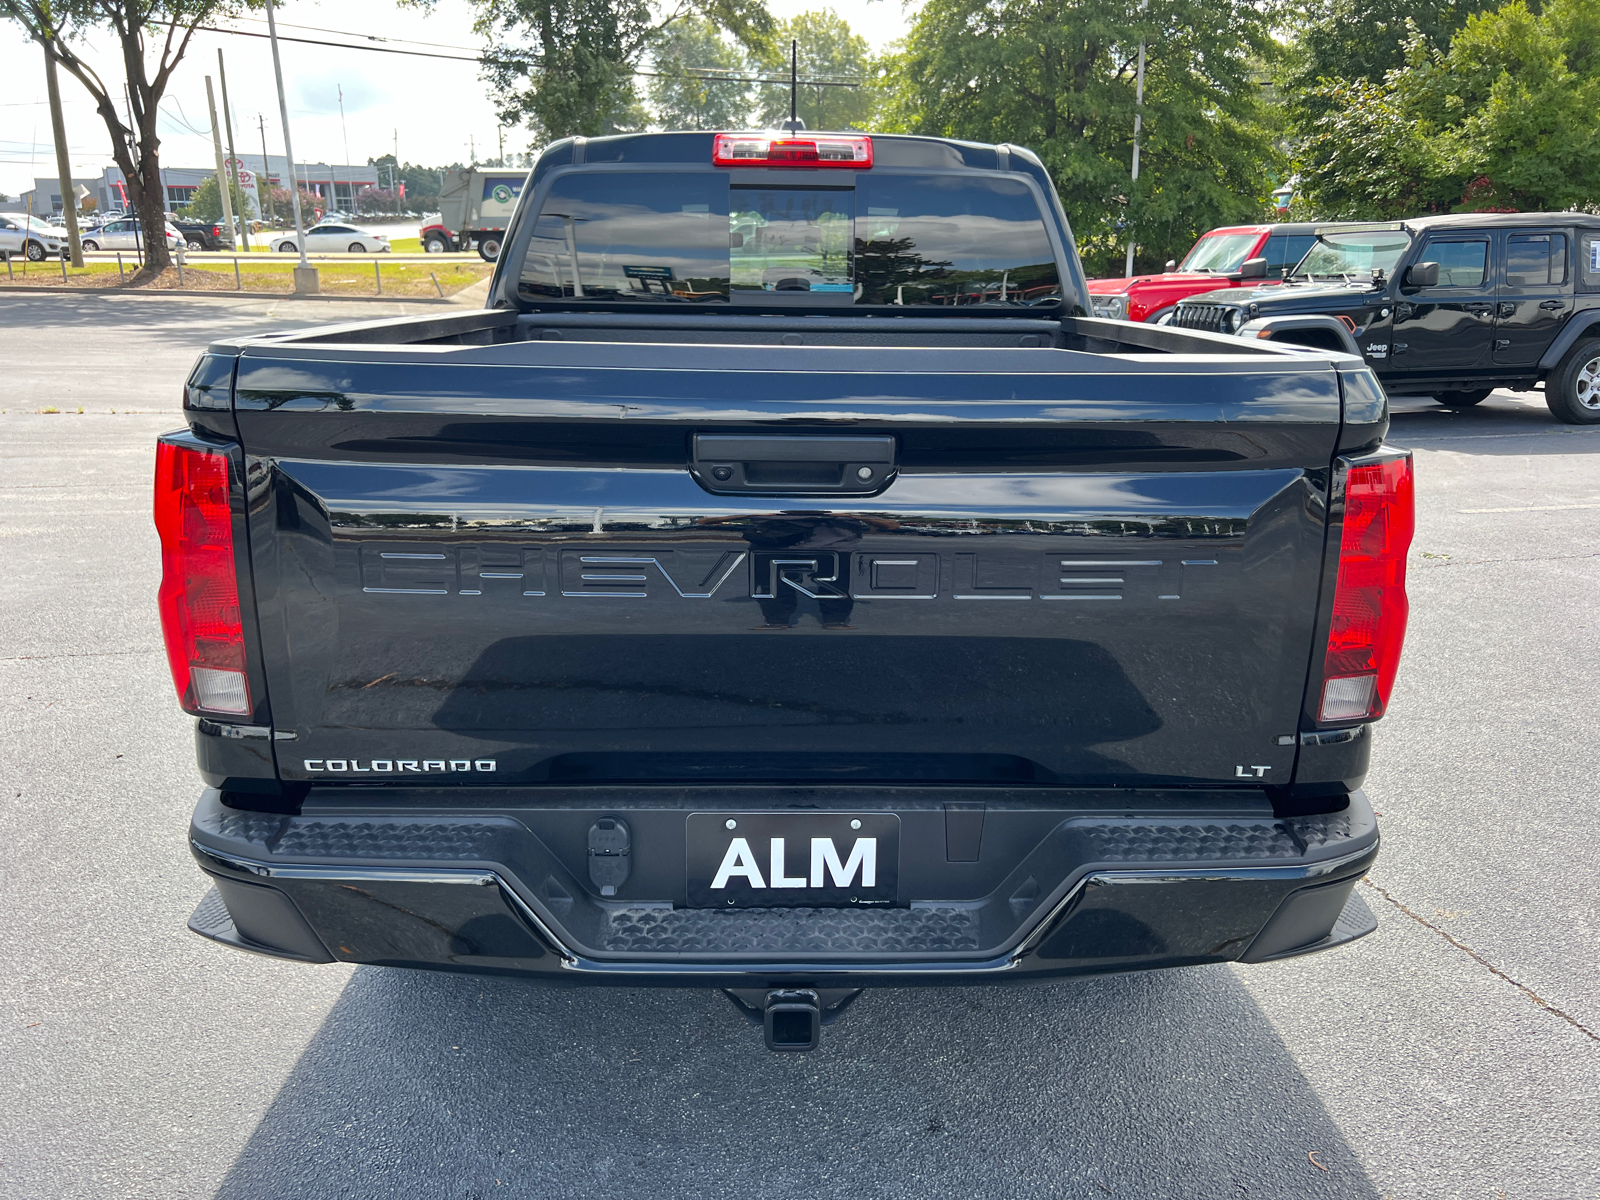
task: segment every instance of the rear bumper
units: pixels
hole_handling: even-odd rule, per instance
[[[1370,932],[1376,923],[1352,889],[1377,855],[1378,834],[1371,808],[1359,791],[1338,814],[1275,819],[1259,794],[965,790],[960,793],[907,789],[593,788],[546,792],[363,792],[314,790],[302,816],[285,816],[228,808],[214,788],[203,794],[191,825],[191,848],[217,886],[194,913],[190,929],[235,948],[307,962],[346,962],[538,976],[569,982],[725,987],[906,985],[997,982],[1231,961],[1260,962],[1328,949]],[[873,909],[692,909],[684,904],[684,822],[689,812],[785,808],[897,812],[902,831],[899,906]],[[634,870],[615,899],[604,899],[588,878],[584,834],[601,816],[622,817],[634,830]],[[952,829],[970,839],[974,812],[982,813],[978,844],[955,846]]]

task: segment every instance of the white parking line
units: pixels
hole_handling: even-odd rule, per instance
[[[1581,509],[1593,509],[1600,508],[1600,503],[1587,503],[1583,504],[1549,505],[1469,509],[1456,511],[1461,514],[1478,514],[1511,513],[1542,511],[1555,511]]]

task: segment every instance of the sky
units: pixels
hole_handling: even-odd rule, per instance
[[[473,145],[481,157],[498,154],[498,134],[493,107],[475,64],[279,41],[295,156],[299,162],[358,163],[398,148],[400,160],[431,165],[467,160]],[[161,160],[167,166],[207,167],[214,163],[204,77],[217,84],[217,52],[224,51],[237,152],[261,153],[263,123],[268,153],[282,154],[283,140],[269,45],[265,38],[197,32],[160,108]],[[471,32],[472,10],[467,0],[439,0],[430,12],[399,8],[390,0],[281,0],[276,9],[280,37],[329,38],[326,29],[386,40],[395,48],[473,55],[480,44]],[[32,186],[32,179],[56,174],[41,52],[14,24],[0,24],[0,193],[13,197]],[[86,91],[69,73],[59,73],[68,146],[75,175],[96,175],[111,162],[109,136]],[[846,0],[832,5],[876,51],[905,34],[907,23],[899,0]],[[105,79],[119,79],[114,39],[102,36],[78,47]],[[780,19],[831,6],[819,0],[768,0],[769,10]],[[505,130],[507,152],[530,149],[526,132]],[[264,16],[230,21],[230,28],[264,34]]]

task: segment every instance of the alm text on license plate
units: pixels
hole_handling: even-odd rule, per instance
[[[893,905],[897,896],[899,817],[891,813],[692,813],[687,818],[687,900],[691,907],[751,907]]]

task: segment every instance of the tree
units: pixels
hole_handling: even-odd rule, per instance
[[[442,179],[448,172],[461,169],[464,164],[454,163],[444,167],[429,167],[411,163],[397,164],[394,154],[383,154],[369,160],[369,164],[379,168],[380,180],[386,178],[392,168],[398,189],[404,189],[403,207],[412,210],[424,210],[437,204]]]
[[[791,41],[798,42],[799,79],[820,81],[796,88],[797,113],[811,130],[846,130],[869,125],[875,102],[869,86],[871,71],[870,47],[831,9],[803,13],[776,26],[770,51],[757,57],[754,65],[770,77],[788,78]],[[758,125],[773,129],[790,116],[790,88],[787,83],[761,85],[757,94]],[[826,86],[854,81],[858,86]]]
[[[1439,130],[1442,177],[1460,185],[1463,205],[1482,209],[1555,210],[1600,202],[1600,8],[1590,0],[1551,0],[1536,14],[1524,0],[1516,0],[1500,9],[1470,18],[1451,42],[1447,56],[1433,55],[1419,85],[1418,107],[1427,125]]]
[[[196,27],[221,22],[247,8],[257,7],[260,0],[0,0],[0,17],[15,21],[89,92],[110,135],[113,158],[126,181],[130,199],[144,229],[160,229],[165,221],[166,197],[159,166],[158,108],[175,70],[184,57]],[[132,127],[119,114],[120,86],[102,78],[70,42],[91,28],[109,28],[119,40]],[[163,238],[147,238],[145,275],[157,275],[171,264],[170,253]],[[159,48],[152,65],[147,53],[147,44]]]
[[[355,194],[355,210],[361,214],[373,214],[398,212],[398,190],[378,187],[364,187]]]
[[[478,12],[474,30],[493,42],[484,56],[484,74],[496,92],[500,120],[507,125],[527,124],[541,141],[576,134],[594,136],[641,128],[647,119],[634,83],[634,72],[643,58],[674,22],[696,14],[753,49],[764,45],[772,25],[761,0],[565,0],[474,0]]]
[[[1552,0],[1537,14],[1522,0],[1514,0],[1502,8],[1470,17],[1443,52],[1430,46],[1420,30],[1413,30],[1402,65],[1388,72],[1381,83],[1325,81],[1313,97],[1321,112],[1304,128],[1298,144],[1298,165],[1306,197],[1321,217],[1396,218],[1430,211],[1557,210],[1600,202],[1600,12],[1590,0]]]
[[[288,214],[292,212],[292,196],[288,189],[280,186],[271,186],[269,190],[269,197],[273,211],[279,214]],[[298,189],[302,214],[320,214],[325,205],[324,199],[303,186]]]
[[[1263,217],[1282,159],[1271,135],[1261,96],[1262,65],[1273,52],[1266,11],[1243,0],[1112,0],[927,0],[902,49],[881,66],[881,125],[887,129],[1024,145],[1038,153],[1053,177],[1091,274],[1117,269],[1129,235],[1137,238],[1143,270],[1182,253],[1207,227]],[[1139,185],[1129,183],[1137,51],[1141,38],[1148,46]]]
[[[1303,199],[1311,211],[1300,215],[1325,219],[1390,220],[1448,208],[1450,184],[1440,184],[1436,149],[1428,135],[1416,127],[1409,86],[1415,78],[1403,71],[1392,72],[1378,84],[1363,79],[1324,81],[1306,95],[1307,108],[1318,111],[1299,137],[1295,166]]]
[[[691,14],[670,24],[657,40],[652,57],[657,76],[650,80],[647,91],[655,122],[667,130],[736,130],[746,127],[750,109],[750,86],[743,54],[706,18]]]
[[[1284,79],[1291,95],[1315,88],[1320,80],[1365,80],[1379,84],[1388,72],[1407,62],[1407,43],[1419,34],[1430,48],[1443,50],[1470,16],[1493,6],[1495,0],[1309,0],[1293,22],[1294,43],[1285,63]]]
[[[201,221],[219,221],[223,219],[220,189],[217,182],[217,176],[213,174],[202,181],[193,192],[184,210],[185,215]],[[250,210],[246,202],[246,196],[242,188],[230,178],[230,197],[234,214],[247,214]]]

